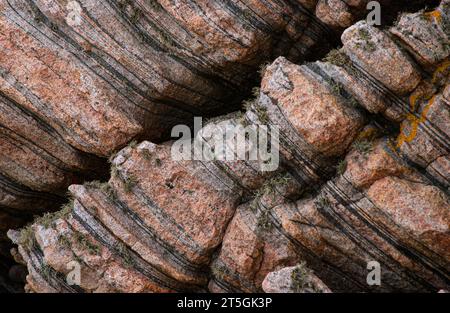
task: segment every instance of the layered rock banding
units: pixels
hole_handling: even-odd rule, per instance
[[[27,289],[31,291],[107,292],[176,291],[261,291],[268,273],[306,261],[320,281],[334,291],[433,291],[449,288],[449,268],[448,129],[449,6],[446,0],[435,11],[402,15],[397,24],[388,30],[382,30],[360,22],[346,30],[342,36],[343,48],[330,53],[324,61],[298,66],[284,58],[279,58],[265,70],[260,92],[243,117],[226,119],[223,123],[248,125],[265,124],[279,127],[282,164],[277,172],[261,172],[257,164],[241,161],[229,162],[173,161],[170,155],[170,142],[158,145],[145,141],[121,150],[112,160],[112,174],[109,182],[72,185],[69,189],[75,199],[61,213],[45,216],[19,234],[13,231],[8,234],[20,246],[14,257],[28,266]],[[124,142],[116,141],[114,132],[110,127],[93,145],[79,146],[74,137],[60,133],[52,121],[33,115],[29,119],[50,124],[70,152],[58,152],[77,166],[94,167],[97,159],[79,150],[103,157],[145,129],[132,110],[117,107],[117,115],[111,120],[131,121],[124,129],[133,133],[120,135]],[[14,174],[17,169],[5,161],[5,168],[28,188],[45,192],[53,189],[56,175],[46,172],[49,183],[41,188],[32,175]],[[366,263],[373,260],[383,264],[382,286],[368,286]],[[80,286],[71,286],[66,283],[67,264],[73,261],[81,263],[82,279]],[[50,14],[61,14],[54,8]],[[253,194],[254,200],[246,202]]]
[[[281,54],[298,61],[330,49],[335,30],[314,15],[316,1],[228,1],[182,1],[175,3],[167,1],[65,1],[45,1],[1,0],[0,5],[0,133],[0,206],[2,213],[0,227],[2,239],[7,229],[19,226],[14,220],[21,214],[22,224],[36,214],[57,209],[66,200],[64,196],[69,185],[95,179],[106,179],[107,164],[98,157],[108,157],[136,137],[157,140],[167,137],[172,126],[179,123],[191,123],[193,115],[213,115],[235,110],[255,81],[258,67],[263,63]]]
[[[418,31],[415,42],[423,48],[423,41],[432,40],[443,46],[448,46],[448,30],[444,21],[448,13],[448,4],[443,3],[439,9],[431,12],[403,15],[398,25],[386,32],[380,31],[361,22],[344,32],[342,49],[329,54],[326,63],[318,62],[297,67],[282,59],[275,62],[267,71],[262,83],[261,95],[252,110],[268,121],[274,120],[279,125],[286,124],[286,142],[281,144],[289,170],[300,181],[315,188],[318,194],[274,206],[257,199],[258,213],[253,213],[245,204],[237,212],[229,226],[218,259],[213,262],[212,290],[217,291],[258,291],[267,272],[267,264],[273,268],[293,265],[298,261],[293,255],[307,262],[333,291],[403,290],[436,290],[449,283],[449,235],[448,168],[441,166],[438,172],[415,159],[426,158],[432,163],[448,157],[448,139],[448,103],[448,48],[440,56],[436,55],[430,67],[419,67],[403,49],[407,48],[391,36],[404,28]],[[327,146],[327,115],[317,113],[323,104],[320,99],[335,104],[340,100],[351,106],[358,104],[371,113],[372,123],[361,130],[347,157],[338,164],[338,176],[326,182],[327,173],[323,168],[325,153],[309,153],[304,143],[296,143],[287,128],[295,128],[310,145],[318,141],[311,135],[308,121],[315,121],[312,125],[320,125],[314,135],[321,135],[324,152],[333,151],[332,146]],[[375,259],[385,266],[383,279],[387,279],[381,287],[372,288],[366,282],[366,264]],[[329,144],[337,144],[339,154],[346,150],[348,144],[339,142],[339,138],[354,139],[357,132],[339,133],[352,128],[352,123],[339,123],[341,127],[335,128]],[[396,123],[402,121],[398,138],[378,138],[390,123],[372,113],[380,114]],[[269,216],[270,232],[257,238],[258,215]],[[329,91],[324,93],[318,86],[305,83],[304,77],[317,81]],[[422,30],[417,21],[435,30],[429,33]],[[411,42],[409,49],[421,50]],[[337,113],[328,119],[339,121]],[[285,236],[284,245],[280,244],[280,236]],[[314,99],[308,107],[305,99]],[[297,73],[295,80],[291,78],[294,69]],[[430,54],[430,50],[423,50],[423,55]],[[353,114],[352,122],[359,121]],[[317,191],[317,185],[323,185],[322,189]],[[293,110],[303,112],[297,116]],[[239,238],[247,238],[244,244]],[[330,95],[337,100],[329,101]],[[434,105],[433,109],[423,109]]]

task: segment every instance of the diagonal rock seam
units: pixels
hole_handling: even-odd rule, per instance
[[[296,62],[313,58],[329,50],[335,43],[336,34],[362,16],[365,11],[365,1],[353,3],[313,1],[181,1],[176,5],[163,1],[122,0],[118,1],[47,1],[1,0],[0,7],[1,38],[0,81],[0,162],[1,254],[6,254],[8,247],[4,234],[8,228],[16,228],[30,220],[33,215],[58,209],[66,200],[65,193],[69,185],[95,179],[106,180],[107,166],[103,158],[123,147],[134,138],[142,138],[158,141],[167,137],[171,126],[180,122],[190,123],[192,115],[215,115],[234,110],[256,80],[256,69],[265,61],[283,55]],[[427,1],[405,1],[401,4],[381,1],[384,7],[400,8],[421,5]],[[338,26],[329,17],[338,11],[344,17]]]
[[[19,246],[14,256],[28,266],[27,289],[31,291],[109,291],[141,292],[204,291],[261,291],[262,282],[269,272],[305,261],[320,281],[334,291],[436,291],[449,286],[449,261],[448,136],[449,114],[448,60],[449,12],[448,1],[444,1],[433,11],[403,14],[394,26],[383,31],[360,21],[343,32],[343,47],[330,53],[323,61],[296,65],[281,56],[265,70],[259,94],[243,116],[226,117],[213,123],[225,127],[230,124],[268,124],[280,127],[280,148],[282,167],[274,173],[262,173],[260,162],[226,161],[172,161],[170,154],[171,142],[156,145],[147,141],[127,146],[112,159],[112,174],[109,182],[72,185],[69,189],[75,200],[66,210],[52,216],[48,215],[20,233],[12,231],[8,235]],[[383,284],[377,288],[366,284],[366,263],[372,259],[383,265]],[[74,260],[82,263],[82,284],[78,287],[68,286],[65,280],[66,264]],[[243,202],[250,193],[256,195],[255,200]],[[332,169],[344,155],[336,173]],[[392,131],[392,124],[401,126]]]
[[[2,238],[7,228],[19,226],[36,214],[46,211],[55,211],[65,200],[65,193],[69,185],[95,179],[107,179],[107,165],[103,158],[123,147],[134,138],[145,138],[157,141],[168,137],[171,126],[180,123],[190,123],[192,115],[216,115],[237,109],[241,100],[256,81],[256,71],[261,64],[280,55],[299,61],[330,49],[336,31],[314,15],[315,1],[226,1],[181,1],[176,4],[166,1],[121,0],[117,1],[47,1],[1,0],[0,4],[1,44],[0,67],[0,146],[0,196]],[[1,253],[8,250],[3,237]]]

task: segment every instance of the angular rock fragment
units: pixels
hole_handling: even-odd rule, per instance
[[[287,173],[273,178],[267,182],[253,201],[239,206],[225,233],[219,254],[211,265],[212,278],[209,284],[209,290],[213,292],[261,292],[261,284],[267,274],[275,268],[294,265],[300,261],[296,254],[294,245],[285,240],[271,224],[271,211],[273,207],[290,199],[298,198],[301,193],[301,185]]]

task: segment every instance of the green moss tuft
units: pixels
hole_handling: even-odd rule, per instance
[[[22,228],[20,232],[19,243],[23,248],[30,249],[32,248],[35,238],[34,236],[34,232],[32,229],[31,224],[23,228]]]
[[[119,254],[122,259],[125,266],[129,268],[134,267],[135,263],[135,261],[132,256],[130,252],[125,244],[121,242],[118,242],[115,248],[116,248],[117,253]]]
[[[373,149],[373,143],[370,141],[366,139],[361,139],[363,140],[358,140],[353,143],[352,146],[359,152],[364,155],[366,155],[372,151]]]
[[[324,196],[319,196],[315,201],[315,205],[319,208],[325,208],[330,206],[331,204],[329,200]]]
[[[347,162],[344,160],[342,160],[337,164],[336,169],[338,174],[340,175],[344,174],[345,171],[347,167]]]
[[[130,193],[137,184],[137,182],[138,182],[136,177],[130,174],[126,177],[124,177],[122,181],[123,181],[124,190],[126,193]]]
[[[320,292],[312,282],[311,283],[310,276],[313,272],[307,268],[305,262],[301,262],[301,263],[297,265],[294,269],[291,274],[291,287],[293,291],[297,293],[308,292]]]
[[[67,218],[70,213],[71,213],[74,203],[74,199],[70,199],[69,202],[62,206],[61,210],[54,212],[50,213],[46,213],[42,216],[35,219],[34,223],[37,224],[41,225],[46,228],[50,228],[54,226],[54,222],[58,220],[58,219],[62,219]]]
[[[88,251],[91,254],[95,255],[99,255],[100,253],[100,247],[92,242],[83,234],[81,232],[75,231],[73,237],[75,241],[76,242],[84,249]]]

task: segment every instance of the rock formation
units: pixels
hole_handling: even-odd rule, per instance
[[[28,267],[26,290],[33,292],[153,292],[208,291],[215,292],[296,291],[437,291],[450,286],[449,125],[450,8],[447,0],[434,9],[402,14],[390,28],[378,28],[361,21],[367,1],[181,1],[176,4],[166,1],[42,1],[0,0],[0,46],[0,111],[1,142],[0,159],[0,231],[21,226],[35,214],[56,210],[63,202],[67,186],[73,199],[59,212],[44,215],[20,231],[8,231],[9,238],[19,246],[11,251],[16,261]],[[193,116],[209,116],[235,111],[255,80],[259,64],[281,55],[263,70],[263,78],[255,99],[246,103],[246,112],[214,119],[196,135],[212,146],[215,139],[207,136],[211,127],[268,125],[270,129],[279,129],[278,141],[281,164],[276,171],[264,171],[265,161],[174,160],[171,153],[172,142],[164,142],[173,124],[192,123]],[[367,262],[378,261],[382,269],[382,286],[371,286],[366,283]],[[68,284],[66,277],[73,269],[70,264],[79,264],[82,278],[79,285]],[[332,48],[342,31],[342,48],[331,51],[322,61],[304,63]],[[106,164],[103,158],[111,156],[111,174],[108,183]],[[291,279],[295,286],[286,287]]]
[[[281,54],[299,61],[330,48],[335,37],[333,29],[314,16],[315,1],[246,1],[242,2],[198,1],[181,1],[177,2],[128,0],[112,1],[48,1],[0,0],[0,132],[0,228],[2,240],[7,229],[19,226],[36,214],[57,209],[66,201],[64,196],[69,185],[95,179],[106,179],[107,163],[98,157],[108,157],[136,137],[157,140],[167,137],[172,126],[179,123],[190,123],[194,115],[208,115],[235,110],[255,81],[259,65]],[[2,246],[2,254],[9,249]]]

